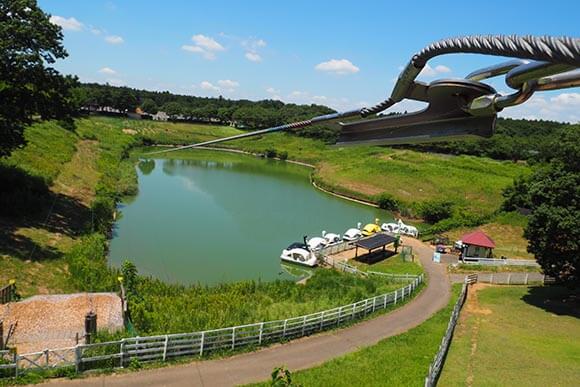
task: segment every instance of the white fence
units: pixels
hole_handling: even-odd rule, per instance
[[[188,333],[126,338],[118,341],[90,344],[82,344],[69,348],[57,350],[48,350],[38,353],[15,355],[10,367],[15,369],[15,374],[34,368],[41,369],[74,366],[77,372],[91,369],[123,367],[135,359],[140,362],[155,361],[163,361],[184,356],[201,356],[218,351],[232,351],[242,347],[257,347],[270,343],[280,342],[309,335],[314,333],[333,328],[366,316],[372,313],[403,301],[411,295],[424,279],[423,274],[409,278],[410,284],[391,292],[339,307],[303,316],[282,320],[270,321],[220,329]]]
[[[375,275],[387,278],[392,281],[397,282],[407,282],[412,281],[418,276],[411,274],[397,274],[387,273],[372,271],[361,271],[356,267],[348,264],[344,262],[336,262],[334,265],[335,268],[343,272],[347,272],[353,274],[357,274],[362,276]]]
[[[431,387],[436,385],[442,369],[447,352],[449,348],[461,309],[466,299],[468,288],[468,277],[466,277],[466,281],[463,285],[460,295],[455,305],[449,321],[447,329],[437,352],[432,363],[430,364],[428,374],[425,380],[425,387]],[[471,284],[472,279],[469,280]]]
[[[492,258],[465,257],[464,257],[462,263],[467,264],[493,265],[498,266],[504,265],[515,266],[527,266],[540,267],[536,260],[518,259],[512,259],[508,258],[504,259]]]

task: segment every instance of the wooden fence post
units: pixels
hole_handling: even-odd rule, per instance
[[[302,326],[302,336],[306,335],[305,334],[306,322],[306,316],[303,317]]]
[[[325,313],[324,310],[321,314],[321,320],[319,330],[322,330],[323,329],[324,317]]]
[[[507,282],[509,286],[511,283],[511,273],[509,273],[508,275],[508,279]]]
[[[263,335],[263,331],[264,323],[262,322],[260,323],[259,338],[259,345],[263,344],[262,343]]]
[[[204,346],[205,336],[205,332],[204,330],[201,334],[200,346],[200,350],[199,355],[201,358],[203,355]]]
[[[282,337],[285,338],[287,329],[287,320],[288,322],[287,318],[285,321],[284,319],[283,329],[283,333]]]
[[[398,290],[395,290],[394,295],[394,305],[398,304],[397,303],[397,294]]]
[[[529,273],[526,273],[525,278],[525,283],[527,286],[528,282]]]
[[[236,327],[233,327],[232,330],[232,340],[231,349],[233,350],[235,347],[235,339]]]

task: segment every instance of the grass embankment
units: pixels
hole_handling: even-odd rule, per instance
[[[373,296],[393,291],[401,287],[401,283],[390,282],[378,277],[366,278],[321,269],[316,271],[305,285],[298,285],[288,279],[269,282],[246,281],[209,287],[170,285],[151,279],[140,279],[136,294],[142,297],[132,302],[132,319],[140,334],[175,333],[211,329],[300,316],[340,306]]]
[[[493,253],[497,257],[505,256],[509,258],[534,259],[533,255],[527,252],[527,246],[528,242],[523,236],[523,231],[527,224],[527,217],[514,212],[500,214],[492,219],[492,222],[478,227],[493,239],[497,246]],[[466,233],[473,231],[473,228],[460,228],[444,233],[452,241],[458,240]]]
[[[76,289],[70,282],[65,255],[78,243],[81,236],[108,225],[114,209],[114,200],[122,195],[136,192],[137,186],[136,176],[133,165],[126,157],[127,150],[137,140],[105,125],[87,120],[79,120],[76,132],[67,131],[54,122],[45,122],[26,128],[25,135],[28,142],[25,147],[16,151],[8,158],[0,160],[2,179],[9,179],[14,175],[19,176],[13,186],[18,186],[13,193],[2,192],[0,196],[7,207],[3,208],[0,218],[0,256],[2,267],[0,271],[0,286],[12,279],[16,279],[19,293],[24,296],[42,293],[70,292]]]
[[[561,287],[502,287],[484,287],[476,292],[472,292],[462,312],[439,383],[443,386],[502,386],[509,385],[542,386],[577,386],[580,375],[580,306],[577,300],[566,298],[571,292]]]
[[[423,386],[425,377],[430,363],[438,348],[447,326],[451,312],[461,289],[461,285],[454,285],[451,299],[447,307],[438,312],[422,324],[402,334],[382,340],[378,344],[364,348],[358,351],[332,360],[316,367],[300,371],[292,372],[293,382],[305,386],[350,386],[354,385],[369,386]],[[267,386],[269,382],[256,385]]]

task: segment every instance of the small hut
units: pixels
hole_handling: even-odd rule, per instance
[[[462,251],[462,255],[463,259],[476,258],[492,258],[493,250],[496,246],[492,239],[482,231],[478,230],[477,231],[466,234],[462,236],[461,241],[463,245]]]

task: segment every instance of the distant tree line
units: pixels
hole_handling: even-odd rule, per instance
[[[139,108],[143,112],[153,115],[160,111],[165,112],[171,120],[227,124],[231,124],[243,129],[260,129],[306,119],[319,115],[328,114],[335,111],[327,107],[315,104],[307,105],[288,104],[275,100],[263,100],[259,101],[241,100],[231,100],[220,96],[216,98],[173,94],[167,91],[161,92],[142,90],[125,87],[119,87],[90,83],[92,84],[82,84],[74,90],[75,102],[78,106],[93,110],[113,109],[121,113],[134,112]],[[329,130],[318,128],[312,128],[305,130],[301,130],[298,134],[315,138],[330,139],[335,133]]]
[[[501,160],[525,160],[533,162],[547,158],[553,151],[553,141],[560,133],[572,125],[564,123],[551,121],[498,118],[495,133],[491,138],[455,141],[405,146],[417,150],[459,155],[464,154]],[[576,125],[579,130],[580,126]]]

